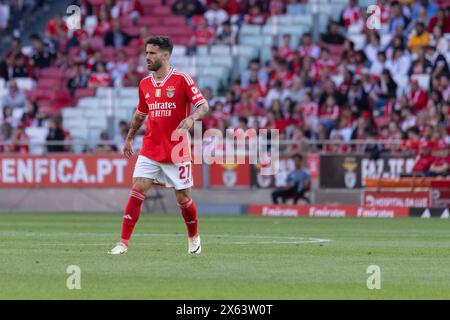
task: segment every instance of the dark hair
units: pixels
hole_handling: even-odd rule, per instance
[[[295,153],[292,157],[294,159],[299,158],[297,159],[303,160],[303,155],[299,153]]]
[[[34,33],[30,35],[29,38],[31,40],[35,40],[42,41],[41,37],[38,35],[40,34]]]
[[[155,37],[151,37],[146,41],[146,45],[151,44],[157,46],[162,50],[167,51],[171,54],[172,54],[173,48],[173,44],[171,38],[166,36],[153,36]]]
[[[419,22],[416,22],[416,27],[421,26],[423,28],[425,28],[425,24],[421,21],[417,21]]]

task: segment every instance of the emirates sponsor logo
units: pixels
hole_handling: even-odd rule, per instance
[[[172,109],[176,109],[176,103],[174,102],[163,102],[159,103],[155,102],[157,103],[149,103],[148,106],[149,110],[163,110]]]
[[[322,208],[310,207],[309,210],[309,216],[326,217],[345,217],[346,215],[346,210],[344,209],[340,209],[336,208],[332,209],[326,208]]]
[[[359,207],[357,211],[357,216],[360,217],[366,217],[385,218],[394,218],[395,214],[393,210],[375,209],[367,209]]]
[[[265,216],[299,216],[298,211],[297,209],[285,208],[272,208],[265,206],[262,210],[262,215]]]

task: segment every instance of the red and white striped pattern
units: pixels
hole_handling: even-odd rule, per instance
[[[152,82],[155,88],[156,87],[160,87],[164,86],[165,83],[170,77],[174,72],[174,68],[172,67],[170,67],[170,71],[169,72],[166,76],[162,81],[156,81],[153,76],[154,72],[151,73],[150,77]]]
[[[147,114],[142,112],[137,109],[136,110],[136,114],[140,115],[141,116],[147,116]]]
[[[194,105],[196,108],[202,104],[206,103],[207,102],[206,99],[203,99],[201,100],[194,104],[196,105]]]
[[[185,202],[181,203],[178,204],[180,208],[187,208],[193,203],[193,199],[191,198]]]
[[[130,193],[130,197],[134,197],[143,201],[144,199],[145,201],[145,195],[133,189]]]
[[[193,85],[194,83],[193,79],[187,74],[176,69],[174,71],[175,76],[176,75],[178,75],[183,76],[186,81],[186,82],[188,85],[189,86]]]

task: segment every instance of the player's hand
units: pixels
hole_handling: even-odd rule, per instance
[[[183,119],[178,126],[177,129],[180,130],[185,129],[183,130],[188,130],[193,126],[194,122],[195,121],[191,118],[193,117],[188,117],[184,119]]]
[[[133,145],[133,140],[127,139],[126,138],[125,143],[123,149],[123,154],[128,158],[126,159],[130,159],[134,154],[133,148],[132,143]]]

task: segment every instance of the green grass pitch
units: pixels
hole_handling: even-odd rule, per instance
[[[408,218],[400,219],[255,217],[241,216],[200,216],[200,229],[202,236],[202,255],[189,257],[184,224],[180,215],[161,215],[143,214],[136,228],[127,255],[109,256],[105,254],[118,239],[122,218],[120,214],[93,213],[74,214],[4,213],[0,215],[0,299],[450,299],[450,220]],[[69,265],[78,265],[81,270],[81,290],[69,290],[66,286],[67,275],[66,270]],[[378,265],[381,270],[381,289],[369,290],[366,285],[369,275],[366,268],[371,265]]]

